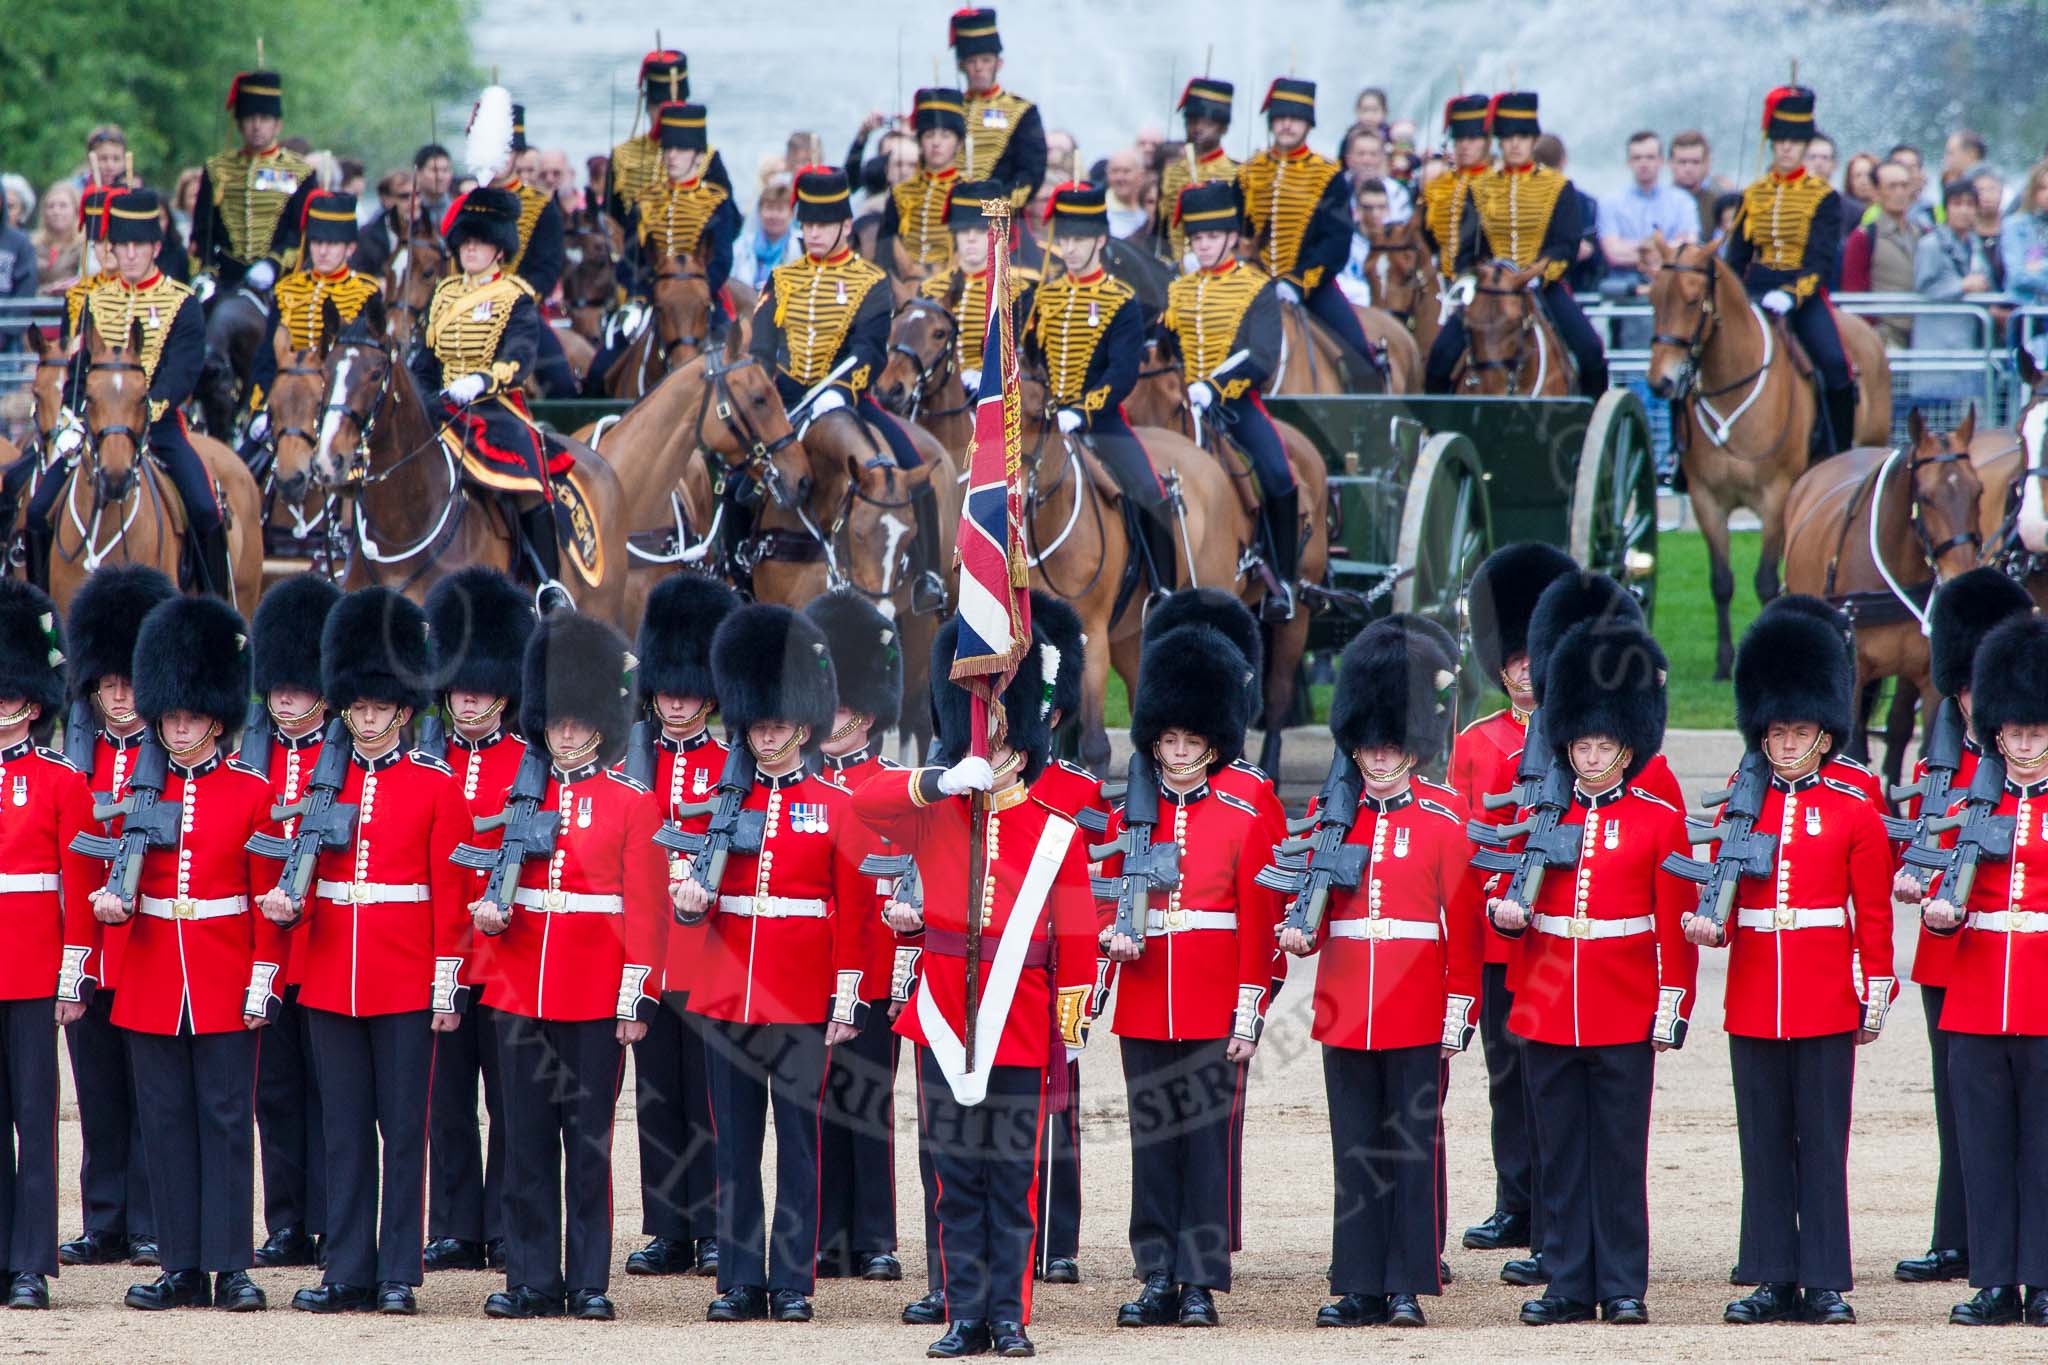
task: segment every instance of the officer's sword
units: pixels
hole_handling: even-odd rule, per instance
[[[850,354],[826,376],[805,393],[798,401],[787,410],[787,419],[793,427],[799,425],[805,420],[803,415],[818,397],[855,366],[858,357]]]

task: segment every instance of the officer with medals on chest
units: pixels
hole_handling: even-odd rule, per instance
[[[312,164],[279,144],[282,119],[282,81],[275,71],[240,72],[232,81],[226,104],[242,139],[241,147],[216,154],[204,163],[195,200],[192,251],[195,268],[212,279],[201,291],[208,300],[243,286],[262,294],[271,288],[299,237],[304,201],[316,188]]]
[[[321,1103],[313,1046],[300,1000],[306,937],[291,934],[279,1008],[259,1055],[255,1106],[263,1179],[266,1240],[254,1253],[257,1266],[313,1265],[319,1257],[318,1239],[326,1232],[328,1204]],[[274,808],[289,805],[304,797],[322,752],[327,710],[321,688],[321,633],[329,613],[341,599],[341,591],[321,574],[305,573],[286,579],[264,596],[250,623],[253,687],[262,704],[243,731],[237,759],[270,781]]]
[[[1472,183],[1490,170],[1491,138],[1488,117],[1489,99],[1484,95],[1466,94],[1452,97],[1444,106],[1444,125],[1451,144],[1451,163],[1444,173],[1422,186],[1421,232],[1445,286],[1457,273],[1456,262],[1466,216],[1472,211]]]
[[[943,303],[953,320],[953,364],[961,379],[969,405],[978,397],[985,354],[988,290],[991,270],[989,222],[983,211],[984,202],[1003,198],[1000,187],[991,181],[955,181],[945,211],[945,222],[952,241],[950,267],[925,279],[919,286],[919,296]],[[1013,261],[1006,273],[1014,334],[1028,340],[1027,325],[1033,309],[1037,272]]]
[[[131,1059],[123,1032],[110,1021],[123,977],[130,924],[99,924],[96,946],[84,973],[94,981],[83,1016],[64,1027],[80,1117],[82,1233],[58,1247],[64,1265],[157,1264],[158,1254]],[[66,619],[67,676],[66,757],[86,774],[89,791],[117,800],[125,795],[149,727],[135,709],[132,678],[137,634],[150,609],[178,593],[155,567],[115,563],[89,574],[73,599]]]
[[[888,189],[875,239],[876,262],[892,277],[925,278],[945,270],[950,261],[949,208],[960,180],[959,155],[966,128],[964,96],[955,88],[926,88],[915,92],[911,126],[919,147],[920,165],[912,176]]]
[[[1000,702],[1004,729],[987,758],[971,756],[969,695],[946,676],[956,652],[958,620],[943,625],[933,644],[932,697],[943,752],[966,755],[950,766],[879,772],[854,795],[853,812],[878,834],[915,852],[927,887],[965,886],[977,836],[986,859],[980,896],[982,965],[973,1067],[965,1054],[967,917],[969,897],[933,896],[921,915],[892,904],[889,923],[900,933],[924,932],[917,993],[897,1018],[896,1031],[918,1046],[918,1089],[923,1142],[933,1164],[947,1333],[926,1350],[940,1359],[990,1352],[1019,1358],[1036,1353],[1026,1331],[1032,1292],[1034,1146],[1048,1107],[1065,1105],[1066,1060],[1078,1053],[1095,972],[1095,917],[1087,876],[1086,839],[1069,819],[1033,798],[1031,785],[1049,760],[1043,638],[1033,638]],[[973,790],[990,792],[985,828],[976,831],[967,797]]]
[[[639,67],[638,82],[648,119],[647,132],[614,145],[607,161],[604,207],[631,235],[631,215],[644,192],[658,185],[664,173],[664,158],[659,112],[664,106],[688,102],[691,93],[687,55],[678,50],[662,49],[646,53]],[[706,184],[719,186],[731,198],[732,184],[720,153],[708,148],[702,178]]]
[[[703,1018],[691,1008],[710,925],[671,923],[662,988],[663,1006],[634,1050],[643,1229],[650,1242],[627,1257],[626,1270],[632,1275],[717,1274],[718,1266],[715,1135],[710,1114]],[[649,594],[636,646],[642,725],[650,728],[642,754],[627,754],[626,767],[644,763],[664,818],[695,834],[709,826],[710,814],[681,815],[679,807],[713,800],[728,759],[728,747],[709,728],[719,708],[710,649],[718,627],[741,603],[724,583],[692,572],[664,578]]]
[[[1179,272],[1188,254],[1184,229],[1172,216],[1181,191],[1191,184],[1215,181],[1236,182],[1241,166],[1224,151],[1223,140],[1231,122],[1234,87],[1230,82],[1206,76],[1191,79],[1182,92],[1177,106],[1183,117],[1186,137],[1183,155],[1166,163],[1161,172],[1154,236],[1163,259]]]
[[[1793,1320],[1834,1325],[1856,1321],[1842,1294],[1851,1288],[1847,1159],[1855,1047],[1876,1040],[1897,987],[1892,965],[1892,852],[1882,820],[1861,791],[1824,771],[1827,754],[1845,741],[1854,723],[1853,665],[1839,633],[1806,614],[1775,609],[1760,616],[1743,638],[1735,663],[1736,720],[1748,747],[1763,754],[1772,773],[1754,828],[1775,836],[1770,877],[1741,877],[1728,925],[1688,915],[1687,936],[1702,947],[1730,946],[1726,1007],[1743,1175],[1741,1243],[1734,1279],[1758,1288],[1725,1310],[1731,1324]]]
[[[251,690],[246,624],[232,609],[215,599],[174,597],[152,609],[136,636],[133,707],[168,761],[160,800],[179,812],[176,839],[144,849],[136,898],[126,900],[112,884],[93,893],[93,913],[105,925],[131,924],[113,1017],[131,1052],[163,1274],[127,1290],[127,1306],[146,1311],[208,1306],[235,1313],[266,1308],[265,1293],[250,1278],[257,1031],[271,1021],[279,1005],[287,947],[285,932],[255,911],[254,900],[277,885],[281,869],[275,861],[246,851],[253,835],[278,835],[269,781],[225,758],[221,744],[242,723]],[[126,816],[109,833],[121,837]]]
[[[490,938],[475,935],[456,979],[469,998],[455,1029],[438,1035],[429,1105],[429,1202],[425,1270],[505,1268],[504,1196],[506,1128],[497,1038],[499,1019],[489,977]],[[425,605],[439,669],[436,682],[445,731],[440,754],[457,779],[473,819],[501,813],[528,747],[518,731],[524,650],[536,622],[531,597],[495,568],[469,567],[440,580],[428,592]],[[477,1114],[479,1085],[489,1123],[487,1144],[480,1142]]]
[[[297,268],[280,278],[273,292],[264,341],[256,349],[250,378],[252,411],[261,413],[281,364],[291,361],[291,353],[322,349],[332,338],[325,335],[329,306],[336,321],[344,327],[362,315],[373,338],[385,335],[385,313],[380,279],[349,266],[358,236],[356,195],[313,190],[303,201]],[[267,428],[267,416],[261,427],[251,422],[250,441],[260,443]]]
[[[320,1079],[323,1140],[329,1201],[321,1285],[296,1292],[292,1307],[319,1314],[374,1310],[385,1315],[412,1315],[422,1277],[430,1081],[438,1036],[453,1031],[466,1001],[459,979],[469,942],[470,876],[452,858],[473,827],[459,784],[445,762],[404,745],[413,717],[430,703],[434,669],[428,621],[423,609],[389,588],[359,588],[326,614],[320,647],[322,698],[346,728],[351,752],[333,807],[350,812],[348,833],[336,844],[325,839],[303,901],[281,884],[257,898],[264,916],[302,940],[293,953],[303,979],[297,995]]]
[[[1033,103],[999,85],[1003,51],[994,8],[962,8],[949,19],[949,42],[966,85],[965,134],[960,153],[961,176],[970,180],[993,180],[1003,186],[1015,209],[1021,209],[1037,191],[1046,174],[1046,140],[1040,113]]]
[[[505,192],[517,198],[516,246],[504,256],[504,270],[526,283],[543,312],[531,377],[547,398],[573,397],[578,387],[559,341],[544,313],[566,267],[565,222],[560,204],[552,193],[525,183],[516,170],[517,159],[528,150],[524,106],[512,102],[509,91],[496,85],[486,88],[473,111],[465,156],[479,183]]]

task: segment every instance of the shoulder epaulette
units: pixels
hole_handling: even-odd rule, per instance
[[[1225,804],[1257,818],[1259,811],[1249,803],[1227,792],[1215,791],[1214,795]]]
[[[1451,821],[1463,828],[1463,823],[1454,811],[1438,802],[1425,798],[1418,798],[1415,804],[1419,807]]]
[[[1264,781],[1271,781],[1271,777],[1263,768],[1240,757],[1239,759],[1233,761],[1230,767],[1237,770],[1247,772]]]
[[[258,779],[268,783],[269,779],[263,772],[242,762],[239,758],[231,757],[225,760],[226,767]]]
[[[52,748],[36,745],[35,752],[44,759],[62,766],[76,772],[84,771],[74,764],[60,751]]]
[[[900,770],[905,767],[898,762],[885,756],[878,758],[878,763],[883,770]]]
[[[1651,802],[1660,807],[1682,814],[1679,809],[1666,800],[1639,786],[1631,785],[1628,790],[1632,795]]]
[[[417,765],[452,776],[452,767],[441,758],[422,749],[415,748],[409,751],[408,758]]]
[[[850,789],[844,786],[831,777],[822,773],[812,774],[822,784],[835,791],[845,795],[851,795]]]
[[[1093,781],[1098,780],[1095,774],[1085,768],[1066,759],[1059,759],[1055,761],[1059,767],[1077,776]]]
[[[1833,789],[1860,800],[1866,800],[1869,794],[1851,784],[1830,776],[1822,775],[1823,784]]]
[[[1874,772],[1864,763],[1847,755],[1835,755],[1832,762],[1863,774],[1874,776]]]
[[[602,771],[604,776],[624,786],[637,793],[648,793],[651,789],[636,779],[616,769],[607,768]]]

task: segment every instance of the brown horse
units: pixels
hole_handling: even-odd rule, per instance
[[[1282,346],[1275,372],[1268,380],[1265,391],[1274,396],[1298,396],[1308,394],[1340,394],[1352,392],[1344,358],[1346,350],[1336,337],[1314,320],[1304,305],[1283,302],[1281,306],[1282,324]],[[1391,318],[1386,319],[1389,328],[1394,326]]]
[[[1420,219],[1417,215],[1398,225],[1384,225],[1369,235],[1371,250],[1365,272],[1376,308],[1390,314],[1409,330],[1419,353],[1426,357],[1440,328],[1441,279],[1435,267],[1435,260],[1422,237]]]
[[[1986,540],[1983,558],[2023,582],[2041,608],[2048,611],[2048,501],[2043,498],[2044,485],[2048,483],[2048,372],[2041,371],[2027,347],[2016,348],[2019,373],[2028,395],[2011,428],[1979,432],[1970,450],[1987,492],[1981,504],[1980,527]]]
[[[139,318],[124,338],[104,339],[89,323],[80,342],[85,358],[84,446],[53,511],[55,522],[49,573],[50,593],[62,611],[89,574],[106,562],[153,565],[177,582],[188,519],[173,483],[146,455],[150,405]],[[246,615],[254,609],[262,588],[260,504],[255,482],[244,463],[224,444],[197,433],[188,436],[218,489],[227,530],[234,606]]]
[[[1685,406],[1678,439],[1691,505],[1707,543],[1717,620],[1716,680],[1727,680],[1734,659],[1729,607],[1734,592],[1728,545],[1728,516],[1736,507],[1750,508],[1763,522],[1763,545],[1754,585],[1760,602],[1777,595],[1786,496],[1806,466],[1818,408],[1812,386],[1801,373],[1781,333],[1749,299],[1740,279],[1718,256],[1719,239],[1704,245],[1665,246],[1659,237],[1655,244],[1664,262],[1649,291],[1655,326],[1647,380],[1654,395]],[[1889,444],[1890,378],[1882,344],[1868,325],[1846,314],[1836,314],[1840,334],[1860,387],[1855,443],[1874,446]]]
[[[390,346],[353,325],[336,338],[324,365],[327,398],[309,468],[316,492],[338,494],[350,504],[355,534],[344,586],[386,585],[420,601],[437,580],[476,563],[519,575],[517,530],[507,523],[500,498],[472,490],[443,434],[445,427],[428,408],[407,366],[395,360]],[[627,630],[636,625],[623,615],[627,574],[621,492],[611,468],[593,452],[572,443],[579,485],[588,492],[602,572],[596,585],[586,584],[563,556],[563,577],[580,608]]]
[[[406,239],[387,265],[382,291],[387,304],[387,329],[390,342],[401,350],[409,343],[416,328],[423,322],[436,285],[448,272],[450,258],[445,242],[425,215],[416,213],[409,225]]]
[[[605,316],[615,306],[619,293],[611,233],[602,217],[580,211],[569,222],[565,236],[566,266],[560,280],[561,303],[574,331],[591,343],[599,342]]]
[[[1567,397],[1577,389],[1572,355],[1530,289],[1538,276],[1537,268],[1519,269],[1504,261],[1492,261],[1478,267],[1461,311],[1468,341],[1455,381],[1460,392],[1490,396]]]
[[[345,570],[350,546],[344,501],[332,491],[315,497],[309,470],[328,393],[324,365],[333,337],[343,329],[330,310],[321,345],[297,351],[282,326],[276,331],[276,375],[267,398],[269,457],[260,484],[265,530],[265,589],[284,577],[311,569],[338,581]]]
[[[974,415],[960,376],[957,321],[952,311],[958,296],[949,299],[913,298],[897,309],[892,325],[886,365],[875,386],[878,401],[890,411],[925,428],[947,451],[963,457],[972,436]]]
[[[1384,355],[1387,368],[1384,391],[1390,394],[1416,393],[1421,390],[1423,375],[1423,354],[1406,324],[1389,311],[1378,307],[1353,307],[1368,340]]]
[[[650,261],[652,284],[638,335],[613,363],[604,378],[608,396],[636,399],[652,391],[663,379],[705,353],[711,336],[714,302],[709,286],[706,253],[702,251],[682,258],[657,253]],[[729,281],[728,297],[733,299],[736,315],[728,330],[739,333],[742,349],[751,330],[751,291]]]
[[[1984,486],[1969,455],[1976,428],[1974,406],[1958,427],[1944,438],[1927,430],[1917,409],[1909,418],[1910,453],[1867,447],[1844,452],[1809,469],[1795,484],[1786,502],[1785,583],[1789,591],[1818,595],[1846,605],[1858,622],[1854,633],[1858,689],[1888,676],[1911,688],[1924,707],[1933,700],[1927,638],[1921,627],[1927,598],[1937,584],[1977,565],[1984,542],[1978,519]],[[1896,782],[1905,755],[1896,733],[1886,761],[1887,774]],[[1861,757],[1861,726],[1850,747]]]

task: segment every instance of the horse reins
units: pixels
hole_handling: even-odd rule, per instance
[[[913,298],[904,303],[896,315],[899,320],[914,309],[943,318],[948,329],[938,357],[928,362],[910,345],[892,341],[887,354],[902,356],[918,369],[911,391],[910,410],[906,415],[912,420],[928,417],[934,419],[953,417],[970,410],[972,401],[964,401],[956,407],[925,412],[924,407],[958,371],[957,343],[959,335],[958,322],[947,308],[929,299]]]

